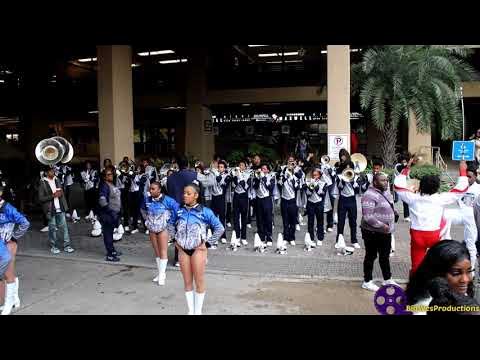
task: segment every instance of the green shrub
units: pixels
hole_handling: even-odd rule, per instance
[[[229,164],[233,164],[237,165],[239,161],[243,160],[245,158],[245,154],[243,151],[239,150],[234,150],[228,155],[226,159]]]
[[[253,143],[249,145],[248,149],[248,153],[251,154],[258,154],[264,160],[270,160],[274,162],[274,161],[279,160],[279,156],[275,150],[269,147],[267,147],[257,143]]]
[[[436,167],[432,165],[423,165],[419,166],[414,166],[411,168],[410,175],[411,178],[421,180],[424,176],[431,175],[441,176],[441,171]]]

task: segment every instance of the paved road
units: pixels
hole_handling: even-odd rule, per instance
[[[187,309],[180,272],[168,271],[167,286],[161,287],[151,282],[153,272],[149,269],[126,266],[118,266],[60,259],[19,257],[17,267],[21,282],[21,291],[22,307],[14,314],[23,315],[37,314],[92,315],[167,315],[186,314]],[[298,280],[278,278],[274,279],[234,275],[207,274],[207,291],[204,307],[204,315],[257,315],[320,314],[376,314],[373,304],[373,294],[359,288],[358,283],[342,281]]]

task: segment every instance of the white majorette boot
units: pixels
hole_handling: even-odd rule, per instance
[[[286,254],[286,250],[285,241],[284,242],[283,237],[282,233],[279,233],[277,238],[276,251],[278,253],[281,255],[282,255]]]
[[[10,315],[15,305],[15,292],[16,282],[12,282],[14,283],[6,283],[5,300],[4,305],[2,310],[1,315]]]
[[[265,252],[265,245],[261,240],[258,234],[259,233],[255,233],[254,238],[254,250],[261,253]]]
[[[197,293],[195,290],[194,295],[195,299],[194,300],[194,315],[202,315],[202,309],[205,295],[205,291],[204,293]]]
[[[194,302],[194,293],[193,291],[189,291],[184,293],[187,301],[188,311],[188,315],[194,315],[194,309],[195,311]]]
[[[239,238],[238,240],[236,237],[235,231],[232,231],[231,239],[230,244],[230,249],[233,251],[237,251],[238,248],[240,244]]]
[[[19,309],[21,305],[21,302],[19,296],[19,279],[17,276],[15,279],[15,300],[14,305],[15,309]]]

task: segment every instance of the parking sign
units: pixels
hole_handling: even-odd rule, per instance
[[[468,161],[474,161],[475,143],[474,141],[453,141],[452,152],[452,160],[459,161],[463,160]]]

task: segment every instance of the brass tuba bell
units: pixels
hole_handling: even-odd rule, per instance
[[[342,178],[343,176],[344,181],[348,182],[352,182],[354,180],[355,176],[355,172],[354,170],[350,168],[346,168],[342,173]]]
[[[321,158],[321,162],[324,166],[325,165],[329,164],[331,160],[329,156],[327,155],[323,155]]]
[[[363,172],[367,167],[368,163],[366,158],[363,154],[359,153],[355,153],[351,155],[351,161],[353,162],[354,166],[354,173],[359,174]]]
[[[63,163],[67,163],[71,161],[73,157],[74,153],[72,145],[67,140],[62,137],[57,136],[52,138],[44,139],[38,143],[35,149],[35,153],[37,160],[41,163],[45,165],[52,166],[60,162]]]

